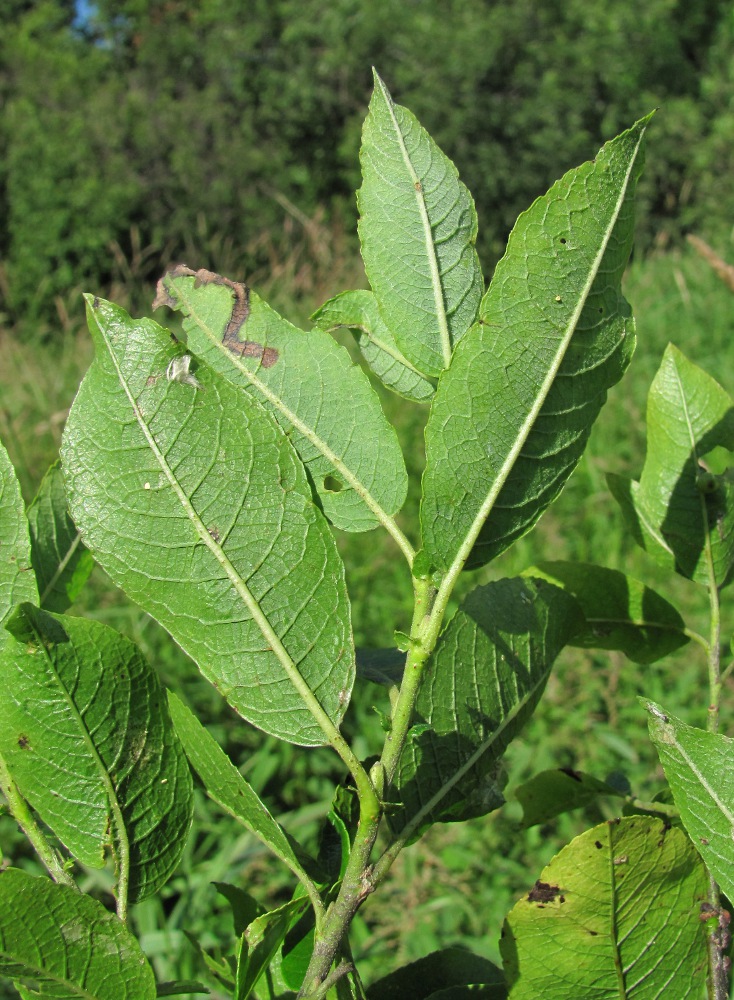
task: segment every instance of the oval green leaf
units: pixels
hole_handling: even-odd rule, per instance
[[[336,725],[346,710],[354,678],[354,655],[343,565],[325,519],[312,500],[308,478],[298,456],[272,417],[249,395],[202,366],[195,374],[196,385],[166,375],[172,362],[182,355],[166,331],[150,320],[135,321],[112,304],[90,299],[87,306],[97,354],[74,402],[64,435],[62,457],[72,515],[94,557],[125,592],[163,625],[241,715],[272,735],[303,745],[320,745],[327,740],[314,712],[324,711]]]
[[[609,476],[609,485],[638,543],[666,567],[706,586],[711,584],[707,552],[710,548],[716,585],[721,587],[731,580],[734,569],[734,484],[728,475],[718,476],[707,473],[702,460],[717,447],[734,450],[734,400],[718,383],[671,344],[667,348],[648,395],[647,412],[647,450],[645,463],[639,483]]]
[[[734,739],[688,726],[678,719],[665,713],[659,706],[651,702],[644,702],[648,712],[650,737],[656,748],[684,826],[713,876],[730,900],[734,898]]]
[[[386,521],[402,507],[407,493],[407,473],[396,433],[384,415],[377,396],[364,372],[353,364],[346,350],[320,329],[305,333],[282,318],[249,288],[210,272],[177,266],[160,280],[155,305],[165,304],[182,312],[189,348],[227,380],[254,393],[289,436],[309,472],[326,515],[337,527],[349,531],[366,531]]]
[[[61,996],[86,1000],[156,1000],[156,986],[153,971],[135,939],[115,915],[107,911],[101,903],[68,887],[13,869],[0,872],[0,974],[39,985],[44,996]]]
[[[654,663],[689,642],[683,618],[669,602],[643,583],[619,571],[591,564],[556,561],[540,563],[526,571],[524,575],[543,578],[573,594],[584,612],[585,626],[568,644],[584,648],[617,650],[622,652],[633,662],[643,664]]]
[[[591,997],[634,1000],[673,996],[678,1000],[700,1000],[707,973],[706,929],[701,920],[701,904],[707,900],[708,878],[706,871],[685,833],[655,818],[633,817],[601,824],[576,838],[555,857],[526,896],[518,902],[505,920],[500,947],[512,1000],[587,1000]]]
[[[318,328],[330,332],[341,327],[352,329],[363,357],[371,369],[387,388],[413,401],[424,403],[430,402],[435,392],[434,383],[426,378],[406,359],[397,346],[394,336],[383,320],[374,294],[366,290],[355,290],[342,293],[329,300],[312,315],[311,319]]]
[[[0,704],[0,750],[20,792],[75,857],[90,867],[102,867],[108,845],[116,855],[119,894],[134,902],[154,894],[170,877],[183,851],[193,812],[192,782],[186,758],[171,723],[160,682],[135,645],[111,628],[91,620],[53,615],[24,603],[6,623],[9,633],[0,654],[4,696]]]
[[[403,835],[407,826],[411,835],[436,821],[459,821],[483,815],[502,804],[501,783],[498,773],[499,759],[530,716],[541,695],[556,657],[583,621],[577,602],[562,590],[543,581],[518,578],[501,580],[472,590],[441,635],[418,696],[415,715],[417,723],[410,732],[397,775],[402,808],[389,814],[392,828]]]
[[[357,194],[359,214],[359,235],[366,272],[384,320],[403,355],[424,375],[435,376],[449,365],[454,345],[462,338],[476,318],[484,283],[476,250],[477,220],[473,200],[466,186],[458,180],[458,171],[408,109],[394,104],[382,80],[375,73],[375,87],[363,129],[360,155],[363,183]]]
[[[480,309],[480,320],[457,346],[450,369],[441,377],[426,430],[426,466],[421,517],[424,551],[435,571],[457,573],[464,564],[470,569],[490,561],[530,528],[558,494],[580,458],[608,390],[623,374],[634,350],[634,328],[620,287],[633,239],[635,185],[642,167],[643,140],[648,118],[607,144],[594,161],[569,172],[519,218]]]

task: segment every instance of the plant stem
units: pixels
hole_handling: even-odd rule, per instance
[[[20,794],[11,776],[4,759],[0,754],[0,789],[7,801],[11,813],[31,844],[54,881],[78,890],[75,880],[65,868],[59,855],[49,843],[31,813],[25,801]]]

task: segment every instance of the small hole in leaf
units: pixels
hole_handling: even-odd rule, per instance
[[[560,238],[560,243],[564,245],[567,243],[567,242],[566,238]]]
[[[324,479],[323,484],[326,491],[333,493],[339,493],[343,488],[343,484],[335,477],[331,475],[327,475]]]

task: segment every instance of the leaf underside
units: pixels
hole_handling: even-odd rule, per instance
[[[635,339],[629,307],[621,292],[621,280],[632,246],[635,185],[642,167],[642,145],[647,119],[605,145],[595,160],[569,172],[519,218],[480,309],[480,320],[458,344],[449,370],[441,377],[426,430],[426,463],[421,510],[424,556],[439,574],[466,560],[467,569],[486,564],[530,528],[558,494],[580,458],[609,387],[619,380],[631,360]]]
[[[475,321],[484,282],[476,250],[477,221],[473,200],[455,168],[409,110],[394,104],[383,82],[375,73],[375,87],[364,126],[360,154],[363,182],[357,194],[360,242],[365,269],[386,326],[392,332],[400,350],[422,375],[435,376],[448,366],[453,348]]]
[[[610,474],[608,481],[637,542],[665,566],[699,583],[710,585],[707,551],[709,547],[717,586],[723,586],[731,580],[734,567],[734,485],[727,475],[702,478],[707,454],[717,447],[734,450],[734,400],[719,384],[672,345],[668,345],[660,367],[651,385],[647,408],[647,454],[639,484]]]
[[[160,280],[158,302],[182,311],[189,349],[229,381],[251,393],[269,410],[289,437],[308,471],[326,516],[339,528],[349,531],[365,531],[376,527],[384,516],[393,516],[403,505],[407,491],[407,473],[396,433],[383,414],[379,400],[365,373],[351,362],[348,352],[324,331],[316,329],[306,333],[279,316],[253,290],[208,272],[178,267]]]
[[[306,745],[322,744],[325,736],[296,688],[299,675],[337,725],[347,707],[354,677],[354,656],[343,566],[325,519],[313,503],[308,478],[294,450],[271,416],[249,395],[202,366],[195,372],[199,387],[166,378],[167,366],[182,353],[165,330],[149,320],[134,321],[119,307],[90,298],[87,310],[97,353],[74,402],[63,437],[62,458],[72,515],[94,557],[125,592],[165,627],[236,710],[255,725],[280,738]]]
[[[553,859],[525,898],[519,901],[505,920],[500,946],[512,1000],[587,1000],[591,997],[624,997],[630,1000],[659,1000],[674,996],[683,1000],[699,1000],[707,971],[706,932],[699,915],[709,887],[706,871],[684,832],[649,817],[632,817],[601,824],[576,838]]]
[[[723,735],[710,733],[687,725],[666,713],[654,703],[648,703],[650,737],[655,745],[685,828],[713,876],[729,899],[734,899],[734,768],[734,740]]]

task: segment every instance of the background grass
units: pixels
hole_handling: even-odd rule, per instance
[[[523,832],[512,788],[544,767],[575,767],[603,778],[613,770],[625,773],[637,795],[648,799],[663,787],[663,779],[636,696],[644,693],[694,725],[705,723],[707,668],[699,651],[689,646],[661,663],[641,669],[618,655],[567,650],[561,655],[537,713],[506,754],[509,804],[488,817],[461,825],[438,825],[399,858],[390,879],[359,913],[354,929],[355,957],[366,981],[439,947],[459,944],[496,961],[502,918],[564,843],[587,827],[613,815],[619,804],[604,803]],[[734,391],[732,296],[702,260],[689,251],[633,262],[625,282],[638,321],[638,352],[623,382],[614,388],[593,432],[587,452],[561,497],[534,530],[490,566],[461,580],[456,596],[489,579],[516,574],[540,559],[580,559],[619,568],[655,586],[679,607],[690,626],[706,632],[707,596],[684,579],[669,580],[630,540],[604,481],[607,470],[638,477],[644,460],[646,393],[668,340]],[[73,613],[89,614],[119,629],[139,644],[164,681],[187,699],[288,830],[313,847],[341,767],[329,750],[306,751],[266,737],[238,719],[156,622],[128,603],[98,569]],[[132,919],[160,979],[207,978],[190,936],[204,948],[232,950],[229,910],[212,883],[223,880],[243,886],[268,907],[288,899],[292,883],[253,838],[213,807],[198,789],[194,828],[179,870],[159,897],[134,908]],[[0,330],[0,435],[16,466],[28,501],[55,456],[68,407],[92,353],[77,301],[57,302],[56,336],[40,327],[33,338],[21,340],[10,330]],[[359,646],[391,646],[393,629],[408,626],[412,596],[408,574],[390,538],[376,534],[338,535],[353,603],[355,640]],[[340,251],[340,234],[325,231],[317,218],[306,222],[288,260],[273,259],[270,270],[249,280],[278,309],[300,324],[329,295],[364,282],[358,263]],[[415,539],[425,410],[382,392],[386,410],[402,440],[413,485],[401,521]],[[366,683],[358,687],[344,729],[362,758],[377,751],[382,740],[378,710],[387,709],[384,690]],[[138,247],[138,257],[120,258],[115,299],[140,311],[153,293],[137,276],[146,252]],[[35,863],[8,817],[0,817],[0,840],[6,860],[34,870]],[[83,887],[103,895],[110,885],[110,873],[86,872]],[[723,729],[732,735],[732,682],[725,693]],[[733,622],[730,599],[722,609],[726,628]]]

